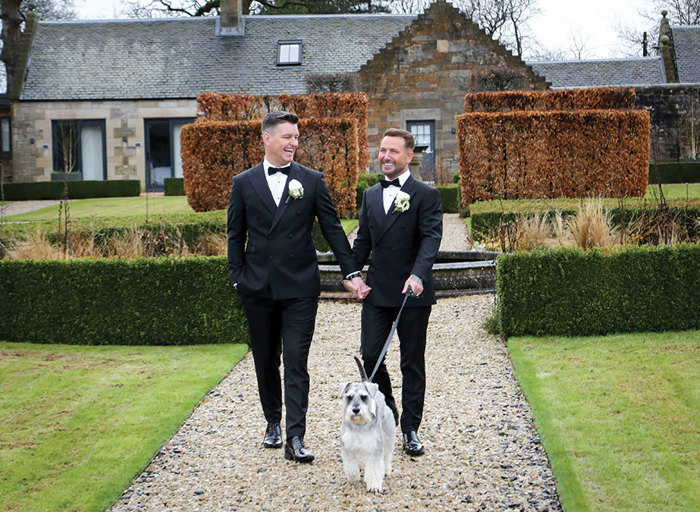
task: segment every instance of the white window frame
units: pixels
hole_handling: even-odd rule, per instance
[[[277,46],[277,66],[290,66],[301,65],[302,61],[302,40],[289,40],[287,41],[278,41]],[[296,48],[296,59],[293,59],[292,48]]]

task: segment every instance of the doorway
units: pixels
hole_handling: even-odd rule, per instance
[[[171,118],[169,119],[145,119],[146,173],[146,191],[164,191],[164,179],[172,177],[183,177],[180,147],[180,129],[186,124],[193,122],[195,118]]]

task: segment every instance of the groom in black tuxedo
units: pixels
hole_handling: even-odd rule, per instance
[[[352,257],[351,250],[321,173],[302,166],[292,160],[299,140],[298,117],[291,113],[279,111],[268,114],[263,120],[262,129],[265,157],[262,163],[234,177],[229,199],[227,218],[228,246],[228,265],[231,283],[236,288],[247,317],[261,403],[268,424],[263,443],[268,448],[282,447],[281,427],[282,395],[279,367],[281,355],[284,361],[284,392],[286,411],[286,433],[285,458],[301,462],[311,462],[315,457],[304,445],[309,386],[307,361],[314,330],[320,287],[320,278],[315,248],[312,241],[312,225],[316,216],[323,233],[338,260],[351,290],[364,285]]]
[[[346,286],[359,299],[370,289],[363,301],[361,323],[362,327],[361,348],[366,372],[370,374],[375,366],[404,298],[410,285],[417,298],[409,298],[397,328],[400,344],[402,380],[402,411],[400,423],[403,434],[403,450],[410,455],[422,455],[424,450],[417,434],[422,419],[425,391],[425,360],[426,334],[431,308],[435,301],[431,270],[439,248],[442,236],[442,216],[441,197],[437,190],[413,178],[407,167],[412,158],[415,142],[411,132],[399,129],[390,129],[385,132],[381,142],[378,159],[385,179],[365,191],[359,218],[359,228],[353,247],[356,266],[363,267],[371,252],[372,257],[367,276],[367,284],[358,289]],[[398,415],[388,371],[383,361],[374,378],[385,398],[397,419]]]

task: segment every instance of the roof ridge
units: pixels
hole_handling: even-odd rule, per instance
[[[39,21],[43,25],[60,25],[83,24],[116,23],[139,23],[158,22],[193,21],[214,20],[220,18],[220,16],[205,16],[183,17],[174,16],[170,17],[136,18],[83,19],[67,20],[55,20]],[[245,20],[266,19],[294,19],[339,18],[409,18],[416,17],[416,14],[372,13],[360,13],[356,14],[347,13],[343,14],[295,14],[273,15],[241,15]]]
[[[649,56],[645,57],[634,57],[612,58],[581,59],[561,60],[527,61],[528,65],[546,64],[583,63],[606,62],[640,61],[645,60],[651,61],[654,60],[661,60],[661,56]]]

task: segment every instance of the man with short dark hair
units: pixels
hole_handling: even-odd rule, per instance
[[[228,265],[231,283],[236,288],[248,320],[249,334],[255,365],[261,403],[268,424],[263,443],[268,448],[282,447],[281,429],[282,393],[279,369],[281,355],[284,361],[284,391],[286,414],[286,433],[285,458],[301,462],[311,462],[315,457],[304,445],[309,385],[307,361],[314,330],[320,287],[320,278],[315,248],[312,241],[312,227],[315,216],[352,289],[364,286],[354,263],[350,247],[321,173],[302,166],[292,160],[299,143],[298,118],[294,113],[280,111],[267,114],[262,123],[262,135],[265,151],[264,162],[234,177],[229,199],[227,219],[228,245]]]
[[[361,348],[365,368],[368,374],[373,371],[409,286],[417,298],[409,298],[397,327],[400,344],[402,380],[402,411],[400,423],[403,434],[403,448],[408,455],[421,455],[425,451],[417,435],[422,418],[425,390],[425,362],[426,332],[432,305],[435,301],[431,270],[442,239],[442,218],[441,197],[437,190],[411,177],[408,166],[413,156],[414,138],[410,132],[400,129],[390,129],[385,132],[380,145],[378,159],[385,179],[365,191],[359,218],[359,228],[353,247],[356,266],[363,267],[371,252],[372,258],[367,275],[367,283],[360,290],[370,290],[363,301],[361,323],[362,327]],[[397,419],[398,414],[388,371],[383,361],[376,374],[375,380]]]

